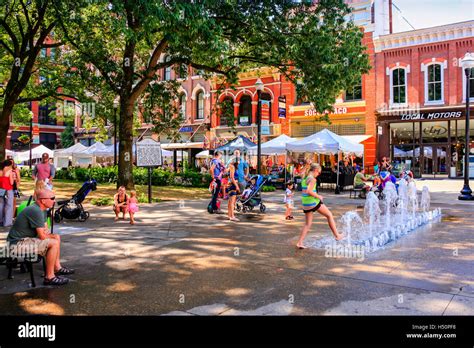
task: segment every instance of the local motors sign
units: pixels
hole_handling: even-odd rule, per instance
[[[136,143],[137,159],[137,167],[154,167],[162,165],[162,156],[160,143],[157,142],[152,139],[144,139],[144,140]]]
[[[400,119],[403,121],[420,120],[428,120],[445,119],[458,118],[462,117],[462,111],[453,112],[455,111],[451,112],[443,112],[421,113],[416,113],[404,114],[400,115]]]

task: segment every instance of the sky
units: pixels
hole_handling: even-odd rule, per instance
[[[399,32],[413,29],[403,20],[402,15],[417,29],[471,20],[474,20],[474,0],[393,0],[393,3],[401,10],[402,14],[395,8],[393,8],[393,32]]]

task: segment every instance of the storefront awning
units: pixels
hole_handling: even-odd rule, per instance
[[[171,150],[177,150],[195,148],[201,149],[204,148],[204,142],[189,142],[185,143],[161,143],[161,147],[162,149]]]
[[[340,137],[342,137],[354,143],[355,143],[359,144],[372,137],[371,135],[344,135]]]

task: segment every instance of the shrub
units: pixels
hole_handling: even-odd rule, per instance
[[[263,186],[262,191],[263,192],[272,192],[276,191],[276,188],[273,186]]]

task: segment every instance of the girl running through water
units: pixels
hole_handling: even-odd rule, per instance
[[[313,213],[316,211],[328,219],[328,224],[336,240],[340,240],[344,237],[337,230],[335,221],[331,212],[323,203],[323,197],[317,193],[316,186],[316,179],[321,172],[321,166],[316,163],[310,165],[301,184],[302,186],[302,200],[303,210],[305,214],[305,222],[299,239],[296,246],[300,249],[306,248],[303,244],[305,238],[312,225],[313,219]]]

